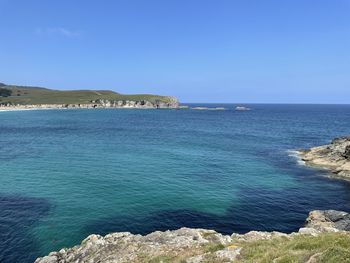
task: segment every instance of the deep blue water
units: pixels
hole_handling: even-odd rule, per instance
[[[233,111],[234,105],[221,105],[209,105],[210,107],[223,106],[230,110],[223,111],[171,110],[51,110],[0,112],[0,262],[31,262],[50,251],[77,244],[89,234],[96,233],[104,234],[115,231],[128,231],[145,234],[155,230],[175,229],[183,226],[215,229],[223,233],[244,232],[251,230],[273,230],[291,232],[301,227],[309,211],[315,209],[331,209],[350,210],[350,184],[339,180],[329,179],[326,172],[301,166],[289,151],[327,143],[334,137],[350,134],[350,105],[250,105],[251,111],[239,112]]]

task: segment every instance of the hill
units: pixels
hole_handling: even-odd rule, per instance
[[[31,105],[54,104],[88,104],[97,101],[146,101],[155,104],[160,102],[163,103],[173,103],[175,98],[171,97],[148,94],[142,94],[126,95],[107,90],[55,90],[46,88],[27,86],[7,85],[0,82],[0,104],[21,105]]]

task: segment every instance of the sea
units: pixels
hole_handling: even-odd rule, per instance
[[[0,263],[22,263],[33,262],[36,258],[65,247],[77,245],[90,234],[106,234],[111,232],[126,231],[137,234],[145,234],[158,230],[176,229],[184,227],[213,229],[224,234],[243,233],[253,230],[292,232],[303,226],[309,211],[317,209],[332,209],[350,211],[350,183],[330,177],[327,171],[308,167],[297,157],[296,150],[329,143],[333,138],[350,134],[350,105],[302,105],[248,104],[250,111],[235,111],[236,104],[189,104],[190,107],[202,106],[212,108],[224,106],[225,110],[178,110],[168,109],[156,110],[112,109],[36,110],[0,112]]]

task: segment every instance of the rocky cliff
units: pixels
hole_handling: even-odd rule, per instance
[[[306,164],[330,170],[335,176],[345,179],[350,180],[350,136],[346,137],[342,137],[334,139],[329,145],[327,145],[316,147],[306,150],[300,151],[301,158]]]
[[[126,232],[108,234],[104,237],[97,235],[89,235],[80,245],[70,248],[51,253],[47,256],[37,259],[34,263],[39,263],[98,262],[186,262],[190,263],[209,262],[271,262],[265,259],[275,258],[274,262],[291,262],[283,260],[290,254],[295,256],[294,260],[302,260],[292,262],[326,262],[318,259],[328,259],[327,252],[332,244],[327,244],[332,240],[346,240],[344,247],[350,239],[350,233],[345,231],[350,230],[350,215],[344,212],[328,210],[326,211],[311,211],[306,221],[306,225],[296,233],[288,234],[276,232],[260,232],[254,231],[244,234],[223,235],[212,230],[183,228],[174,231],[154,232],[146,236],[136,235]],[[311,243],[313,247],[308,250],[304,242]],[[264,256],[254,253],[260,249],[264,251]],[[349,256],[345,253],[344,257]]]
[[[130,100],[106,100],[100,99],[92,102],[92,103],[94,107],[113,108],[166,108],[178,108],[179,106],[179,102],[177,98],[173,97],[166,97],[166,100],[161,101],[157,100],[153,102],[145,100],[138,100],[134,101]]]

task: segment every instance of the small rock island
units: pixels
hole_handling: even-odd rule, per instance
[[[307,150],[298,151],[303,161],[308,165],[325,169],[330,170],[333,174],[336,177],[347,180],[350,180],[350,136],[335,138],[329,145],[325,145],[312,148]]]

